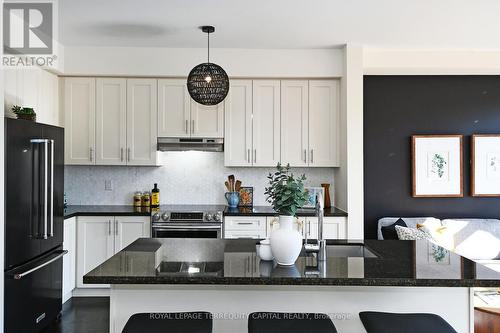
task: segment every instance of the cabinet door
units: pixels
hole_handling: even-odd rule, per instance
[[[95,164],[95,78],[65,78],[64,101],[65,125],[65,164],[84,165],[90,165]]]
[[[114,252],[116,253],[120,251],[127,246],[139,238],[144,237],[149,237],[150,234],[149,219],[148,217],[124,216],[116,216],[114,220],[114,224],[115,240],[114,244],[115,246]]]
[[[196,138],[196,137],[205,138],[224,138],[224,103],[222,102],[217,105],[209,106],[202,105],[194,101],[191,101],[191,137]]]
[[[114,245],[113,224],[114,218],[111,216],[105,216],[101,217],[78,217],[77,224],[77,288],[105,288],[109,286],[105,285],[97,285],[83,284],[83,276],[90,271],[111,257],[114,253]]]
[[[96,83],[97,90],[96,97],[96,164],[101,165],[125,165],[126,133],[126,79],[114,78],[97,78]]]
[[[339,132],[340,84],[338,80],[311,80],[309,83],[309,165],[323,167],[339,167],[339,151],[338,147],[339,143]]]
[[[275,167],[280,160],[280,80],[253,80],[253,147],[252,158],[254,166],[260,166]]]
[[[346,219],[343,217],[325,217],[323,227],[324,239],[347,239],[346,230]],[[310,236],[313,240],[318,238],[318,219],[315,217],[307,217],[306,230],[310,230]]]
[[[158,112],[157,107],[157,80],[153,79],[127,79],[127,165],[156,165],[157,149],[157,116]]]
[[[63,250],[67,250],[68,252],[63,258],[63,266],[62,301],[63,303],[67,301],[72,295],[72,291],[76,286],[76,217],[64,220],[63,243]]]
[[[281,162],[285,165],[289,163],[292,166],[308,166],[308,160],[308,80],[281,80]]]
[[[225,123],[224,150],[225,166],[249,166],[252,164],[251,153],[253,148],[252,145],[252,80],[231,80],[229,93],[225,100]]]
[[[190,111],[191,99],[187,90],[186,81],[185,79],[160,79],[158,82],[158,134],[159,137],[190,137]]]

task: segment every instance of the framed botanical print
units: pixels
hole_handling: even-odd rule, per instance
[[[412,138],[412,197],[463,197],[463,135],[414,135]]]
[[[249,207],[253,206],[253,187],[241,187],[239,192],[240,194],[240,198],[238,206],[243,207]]]
[[[500,134],[474,134],[471,139],[471,195],[477,197],[500,197]]]

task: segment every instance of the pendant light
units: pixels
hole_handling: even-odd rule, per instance
[[[190,72],[187,81],[187,85],[188,91],[192,99],[203,105],[216,105],[223,101],[227,95],[229,90],[229,78],[223,68],[216,64],[210,62],[209,37],[216,29],[212,26],[202,26],[201,29],[204,33],[207,33],[208,48],[208,59],[206,63],[202,63],[194,67]]]

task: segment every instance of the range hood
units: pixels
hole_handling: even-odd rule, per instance
[[[157,151],[200,151],[219,152],[223,152],[224,148],[223,144],[224,140],[221,138],[167,138],[159,137],[157,141]]]

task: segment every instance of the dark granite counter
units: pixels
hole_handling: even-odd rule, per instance
[[[64,217],[65,219],[77,216],[142,216],[150,216],[151,213],[150,208],[136,207],[129,205],[68,205],[64,210]]]
[[[224,216],[265,216],[278,215],[271,206],[267,206],[240,207],[234,208],[230,208],[226,206],[224,212]],[[335,207],[334,207],[324,209],[324,216],[327,217],[343,216],[347,216],[346,212]],[[297,216],[315,216],[315,209],[299,209],[297,212]]]
[[[328,259],[324,262],[317,262],[315,257],[302,255],[292,267],[277,266],[274,262],[261,261],[255,254],[256,240],[188,239],[143,239],[136,241],[84,276],[84,283],[101,284],[210,284],[233,285],[319,285],[342,286],[402,286],[445,287],[500,287],[500,273],[494,271],[481,264],[457,255],[426,241],[380,241],[376,240],[354,241],[329,241],[327,249]]]

